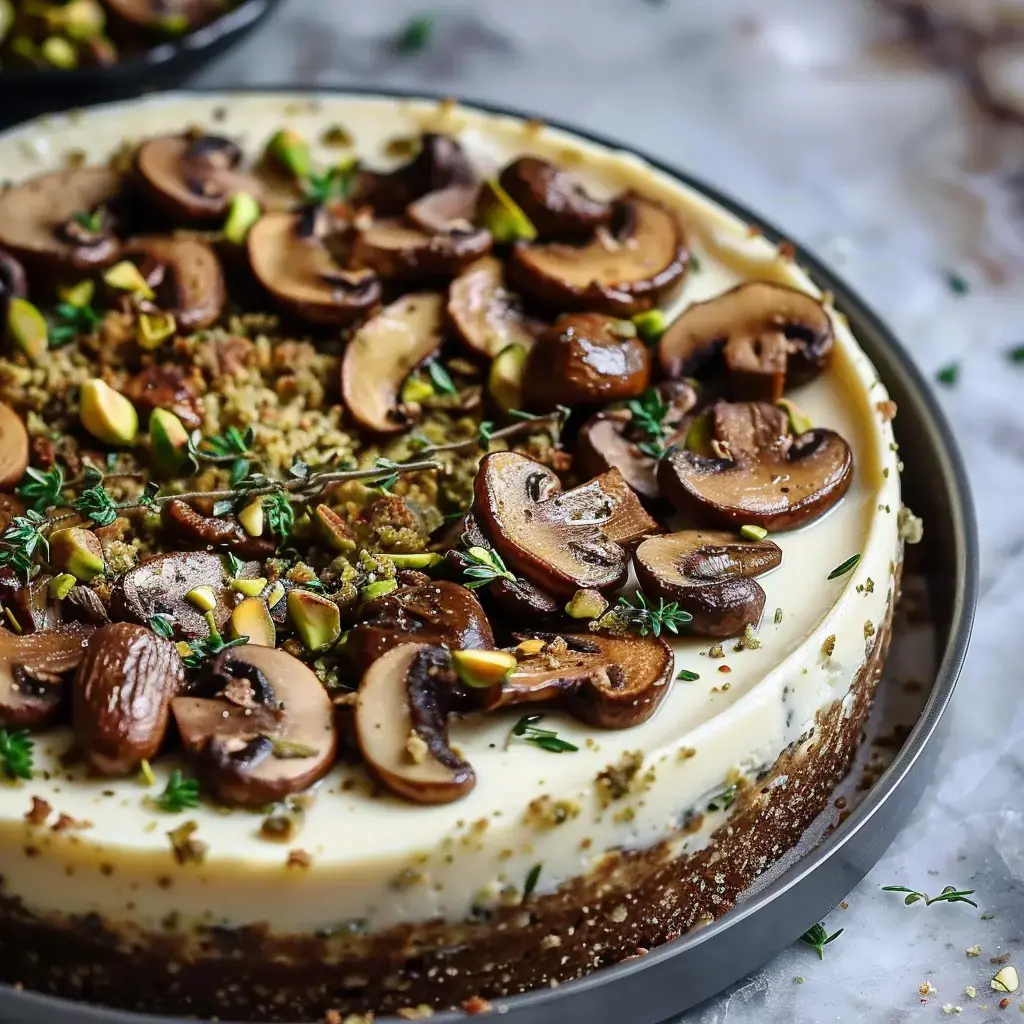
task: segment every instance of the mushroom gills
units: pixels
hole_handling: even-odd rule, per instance
[[[741,634],[747,625],[756,626],[760,620],[765,601],[764,589],[753,579],[781,566],[783,556],[781,548],[771,540],[749,541],[727,532],[688,530],[646,539],[634,551],[634,565],[641,590],[649,597],[676,603],[693,617],[686,627],[689,634],[722,638]]]

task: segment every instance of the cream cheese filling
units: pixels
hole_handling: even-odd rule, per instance
[[[888,395],[840,313],[831,313],[838,343],[830,371],[790,395],[816,424],[840,431],[855,451],[855,481],[839,506],[812,526],[772,536],[785,552],[782,566],[761,581],[768,596],[757,649],[736,651],[728,640],[722,658],[710,657],[710,642],[685,638],[673,643],[677,667],[699,673],[697,681],[676,681],[658,713],[642,726],[617,732],[598,732],[552,710],[543,723],[580,748],[577,753],[553,754],[507,736],[520,711],[468,718],[453,725],[452,740],[478,773],[477,788],[463,800],[440,808],[410,805],[379,790],[360,767],[337,766],[317,789],[300,831],[283,846],[260,837],[261,816],[207,806],[177,814],[162,813],[151,806],[175,763],[163,758],[154,766],[157,782],[147,789],[134,780],[89,779],[59,764],[71,737],[59,731],[38,737],[34,780],[0,787],[0,868],[5,894],[41,914],[99,914],[111,924],[157,931],[172,913],[182,929],[193,923],[233,926],[265,922],[275,934],[307,933],[357,922],[371,930],[434,918],[461,920],[484,902],[517,898],[537,864],[536,891],[545,892],[595,867],[608,850],[646,847],[670,837],[680,849],[699,849],[728,812],[706,808],[735,779],[752,776],[812,726],[818,712],[845,698],[889,605],[893,565],[899,556],[900,488],[893,434],[882,407]],[[251,154],[282,124],[315,141],[329,126],[342,125],[369,164],[384,165],[387,141],[429,128],[457,133],[477,166],[496,169],[517,153],[534,152],[572,166],[593,191],[609,194],[629,186],[656,196],[681,211],[698,261],[671,313],[747,279],[771,279],[820,295],[803,270],[762,237],[712,202],[630,155],[612,151],[563,132],[450,104],[333,95],[262,94],[167,95],[32,124],[0,136],[3,175],[16,181],[58,166],[72,152],[102,162],[126,139],[200,126],[238,139]],[[201,862],[177,862],[168,833],[190,820],[206,852]],[[611,802],[597,778],[611,766],[627,769],[627,791]],[[25,821],[34,796],[50,804],[54,813],[43,826]],[[830,571],[856,553],[862,557],[853,572],[830,581]],[[698,831],[683,831],[683,822],[693,809],[706,813]],[[89,827],[52,830],[61,813]],[[345,151],[318,148],[325,162]]]

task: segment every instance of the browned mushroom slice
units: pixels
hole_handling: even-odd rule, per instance
[[[672,381],[658,386],[653,392],[654,397],[648,400],[647,393],[638,399],[641,415],[635,414],[632,403],[627,407],[603,410],[582,425],[577,438],[574,467],[585,476],[594,476],[613,468],[618,469],[629,486],[644,499],[657,499],[660,495],[657,480],[658,459],[648,452],[656,448],[666,449],[682,443],[686,433],[681,421],[697,402],[697,395],[693,387],[683,381]]]
[[[474,222],[480,187],[474,184],[459,184],[429,193],[410,203],[405,212],[406,219],[415,227],[428,234],[457,233],[467,233],[475,230]]]
[[[647,309],[668,296],[683,280],[689,254],[678,217],[665,206],[647,197],[630,193],[615,204],[613,218],[609,226],[600,228],[592,241],[577,245],[560,242],[515,246],[507,270],[513,286],[527,295],[560,310],[588,310],[626,317]]]
[[[207,637],[210,633],[204,615],[192,605],[185,595],[199,587],[211,587],[218,599],[213,613],[218,629],[222,629],[230,617],[234,594],[226,587],[224,570],[219,556],[208,552],[173,552],[152,557],[121,574],[114,583],[110,601],[110,617],[145,625],[156,615],[167,615],[173,621],[177,634],[186,639]]]
[[[575,313],[561,316],[541,334],[528,356],[522,382],[524,398],[529,407],[547,411],[561,404],[571,407],[633,398],[639,396],[648,386],[651,368],[650,353],[632,323],[595,313]]]
[[[729,377],[729,391],[736,400],[775,401],[782,397],[784,387],[807,382],[828,365],[834,341],[830,318],[821,303],[806,293],[768,282],[751,282],[740,285],[708,301],[692,305],[664,333],[659,344],[659,357],[663,370],[670,378],[697,371],[721,352]]]
[[[311,787],[329,771],[334,762],[338,741],[332,701],[316,675],[304,664],[283,650],[253,645],[244,645],[223,651],[214,662],[206,679],[199,682],[199,691],[212,694],[208,697],[178,697],[171,707],[186,749],[196,756],[201,777],[221,801],[238,806],[261,807]]]
[[[717,403],[710,412],[711,446],[716,454],[708,456],[690,450],[677,450],[661,461],[657,477],[662,492],[680,512],[697,522],[729,526],[756,525],[775,531],[792,528],[817,519],[836,504],[846,492],[853,478],[853,453],[844,438],[829,429],[814,429],[795,437],[790,433],[788,415],[778,407],[762,403]]]
[[[277,548],[277,542],[269,535],[251,536],[234,516],[205,516],[180,499],[173,499],[165,504],[161,510],[161,521],[170,535],[185,546],[197,549],[228,551],[240,558],[261,560],[271,556]]]
[[[642,723],[651,717],[668,692],[673,664],[672,650],[664,640],[655,636],[554,633],[515,634],[517,639],[541,638],[548,642],[536,655],[523,658],[502,686],[494,707],[539,702],[556,702],[568,708],[575,716],[592,725],[610,729],[628,728]]]
[[[430,193],[435,193],[457,185],[469,185],[474,181],[475,175],[458,141],[442,134],[426,133],[420,137],[418,152],[409,162],[388,173],[365,172],[360,176],[352,201],[355,205],[370,206],[378,217],[389,217],[401,215],[413,201]]]
[[[122,386],[121,393],[131,401],[144,423],[155,409],[163,409],[174,413],[188,430],[196,430],[202,426],[202,417],[199,411],[194,378],[179,365],[152,363],[132,376]]]
[[[570,491],[562,493],[556,476],[545,466],[513,451],[489,453],[482,461],[475,480],[474,515],[509,568],[552,595],[570,597],[578,589],[613,589],[625,583],[629,557],[622,545],[656,529],[656,524],[644,511],[637,498],[615,470]]]
[[[12,488],[19,483],[29,463],[29,436],[22,418],[13,408],[5,403],[0,402],[0,489]]]
[[[48,724],[56,715],[64,700],[66,679],[78,666],[85,655],[92,627],[76,623],[67,623],[42,632],[19,635],[0,628],[0,726],[7,728],[37,728]]]
[[[418,418],[418,407],[402,405],[400,398],[402,385],[411,372],[431,357],[440,347],[442,340],[442,297],[434,293],[414,293],[405,296],[385,308],[360,327],[352,337],[343,355],[341,369],[341,386],[344,403],[351,415],[362,427],[380,434],[393,433],[404,429]]]
[[[375,220],[358,230],[351,247],[349,260],[352,268],[371,270],[385,280],[406,281],[419,281],[454,277],[476,260],[490,252],[492,245],[491,234],[485,230],[474,228],[436,233],[428,233],[398,219]]]
[[[299,213],[273,212],[263,215],[250,230],[247,237],[248,256],[254,275],[261,284],[281,305],[298,316],[316,323],[341,324],[356,320],[379,303],[381,293],[380,282],[372,271],[348,271],[337,263],[324,243],[324,234],[330,229],[316,223],[315,211],[309,210]]]
[[[184,666],[173,643],[140,626],[124,622],[115,622],[96,629],[89,641],[86,653],[78,667],[73,684],[72,711],[76,743],[91,768],[102,775],[123,776],[136,769],[141,761],[153,757],[162,744],[169,722],[171,699],[184,688],[186,680]]]
[[[423,644],[407,643],[396,647],[373,663],[362,678],[355,708],[355,730],[360,748],[367,763],[387,787],[397,794],[417,803],[440,804],[455,801],[472,790],[476,780],[472,767],[450,748],[447,730],[448,694],[456,688],[449,650]]]
[[[754,578],[778,567],[782,561],[782,550],[771,540],[747,540],[727,532],[688,530],[644,540],[634,552],[634,564],[641,589],[648,596],[676,603],[693,617],[687,625],[687,633],[715,637],[729,637],[741,633],[746,625],[756,625],[761,618],[766,595]]]
[[[105,167],[87,167],[46,173],[0,193],[0,245],[26,264],[27,269],[85,271],[114,262],[121,244],[113,234],[109,205],[121,189],[122,179],[118,171]]]
[[[502,262],[492,257],[486,257],[469,266],[450,284],[447,307],[448,318],[458,337],[474,355],[493,358],[510,345],[518,344],[528,348],[533,345],[539,326],[520,312],[517,299],[504,287]]]
[[[61,618],[59,603],[51,597],[48,587],[51,576],[45,573],[40,574],[27,583],[8,567],[1,567],[0,572],[0,605],[7,620],[13,619],[21,633],[26,634],[40,632],[51,629],[59,623]]]
[[[537,230],[541,239],[577,238],[590,236],[596,228],[608,222],[613,214],[611,204],[591,197],[569,172],[548,161],[535,157],[526,156],[516,160],[502,171],[499,180],[500,184]]]
[[[143,142],[136,152],[136,169],[148,196],[163,213],[174,221],[190,223],[213,223],[225,219],[233,195],[241,191],[258,197],[263,188],[256,179],[238,170],[243,153],[234,141],[217,136],[162,136]]]
[[[124,256],[138,263],[143,277],[154,291],[158,308],[173,314],[178,328],[187,331],[199,330],[210,326],[221,316],[226,300],[224,277],[220,263],[214,251],[207,245],[194,239],[161,237],[141,237],[126,243]]]
[[[398,589],[369,602],[360,614],[366,617],[349,632],[344,648],[362,670],[395,646],[406,643],[423,643],[455,649],[467,648],[490,649],[494,647],[494,638],[488,618],[473,592],[455,583],[446,581],[431,582]]]

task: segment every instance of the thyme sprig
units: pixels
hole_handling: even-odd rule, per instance
[[[926,894],[904,886],[891,885],[881,887],[883,891],[905,893],[904,904],[909,906],[922,900],[926,906],[941,902],[951,903],[962,902],[977,908],[978,904],[967,897],[974,894],[976,890],[960,890],[951,885],[944,887],[941,893],[934,897],[930,897]]]
[[[50,347],[61,347],[71,342],[80,335],[91,335],[104,319],[90,304],[76,305],[69,302],[59,302],[55,310],[55,322],[48,332]]]
[[[819,959],[823,960],[824,947],[839,937],[844,932],[842,928],[829,935],[822,922],[818,922],[805,932],[801,937],[801,941],[815,949]]]
[[[45,513],[48,508],[63,504],[64,474],[60,465],[55,464],[48,470],[43,470],[33,467],[28,467],[22,480],[16,491],[17,495],[26,502],[27,506],[36,512]]]
[[[627,596],[620,597],[617,606],[608,614],[624,624],[627,629],[645,637],[649,633],[658,638],[664,629],[678,635],[679,628],[692,620],[692,615],[680,608],[677,602],[667,603],[660,597],[657,606],[650,604],[642,592],[638,590],[634,604]]]
[[[522,716],[510,732],[509,738],[520,738],[546,751],[556,753],[575,752],[579,750],[578,746],[560,738],[554,730],[540,728],[539,723],[543,720],[544,714]]]
[[[5,776],[11,779],[32,779],[34,744],[27,730],[9,730],[5,728],[0,730],[0,768]]]
[[[517,582],[517,578],[507,567],[498,552],[474,545],[465,552],[465,557],[471,564],[463,570],[464,575],[470,580],[463,585],[468,589],[476,589],[484,586],[498,579],[503,579],[513,582]]]
[[[199,785],[196,779],[184,777],[180,769],[174,769],[163,791],[156,801],[161,810],[171,813],[175,813],[198,807],[199,803]]]
[[[650,388],[637,398],[630,400],[626,406],[632,416],[631,425],[641,432],[648,441],[660,442],[667,431],[664,420],[669,410],[668,404],[659,390],[655,388]]]

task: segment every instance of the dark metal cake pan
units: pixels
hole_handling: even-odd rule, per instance
[[[900,723],[910,731],[892,762],[837,827],[834,813],[731,911],[711,925],[634,959],[559,987],[495,1001],[494,1008],[508,1024],[561,1024],[566,1020],[657,1024],[707,999],[765,963],[838,904],[879,860],[919,801],[938,757],[944,716],[966,653],[976,604],[978,562],[976,525],[966,473],[951,430],[919,370],[880,318],[836,274],[798,245],[797,258],[819,286],[832,292],[860,344],[872,360],[900,411],[894,425],[905,467],[902,479],[905,501],[926,521],[928,560],[919,566],[909,555],[904,577],[928,609],[930,658],[936,669],[924,677],[930,685],[910,719]],[[0,1020],[29,1024],[154,1024],[158,1018],[87,1006],[0,986]],[[699,191],[779,242],[787,237],[752,211],[704,183],[644,153],[631,150],[654,167]],[[600,145],[623,149],[617,142],[556,121],[547,123]],[[524,117],[537,116],[486,104],[467,104],[489,112]],[[337,90],[336,94],[410,96],[373,90]],[[440,1014],[432,1018],[440,1024],[466,1019],[460,1014]],[[897,630],[894,649],[902,642]]]

